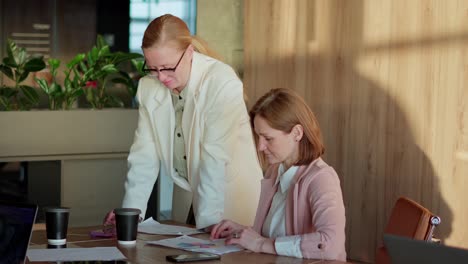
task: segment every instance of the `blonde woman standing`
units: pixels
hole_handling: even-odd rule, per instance
[[[196,38],[190,35],[188,27],[180,18],[170,15],[164,15],[152,21],[145,31],[142,43],[142,47],[145,59],[145,70],[149,74],[140,80],[137,96],[139,104],[139,118],[138,125],[128,159],[129,168],[125,188],[125,195],[122,206],[140,209],[144,218],[148,200],[157,177],[170,177],[174,183],[172,210],[174,221],[193,223],[190,219],[192,212],[197,228],[207,228],[225,218],[231,218],[247,224],[253,220],[259,197],[258,189],[262,173],[256,154],[249,118],[243,98],[243,85],[231,67],[210,56],[210,50]],[[105,224],[114,224],[114,217],[112,211],[106,216]]]

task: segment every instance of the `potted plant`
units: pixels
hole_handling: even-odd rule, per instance
[[[49,100],[49,108],[57,111],[42,110],[38,111],[5,111],[0,114],[0,124],[6,124],[2,128],[2,137],[0,137],[0,159],[13,161],[48,160],[60,160],[61,172],[61,186],[77,186],[73,183],[82,181],[83,177],[87,179],[101,175],[104,168],[109,174],[123,179],[126,161],[138,120],[138,111],[134,109],[105,109],[97,111],[88,109],[60,110],[70,108],[77,99],[84,96],[85,91],[90,88],[101,92],[93,94],[90,98],[97,108],[113,105],[106,92],[106,82],[110,84],[112,78],[118,75],[117,65],[128,59],[141,57],[141,55],[126,55],[122,53],[111,53],[106,45],[98,45],[88,53],[78,54],[67,64],[57,59],[49,59],[47,76],[35,76],[40,89],[35,90],[31,87],[22,85],[29,72],[42,70],[46,66],[41,57],[28,57],[23,48],[19,50],[13,42],[8,41],[8,55],[0,66],[1,74],[13,80],[15,85],[8,83],[0,88],[0,109],[11,110],[16,109],[20,110],[28,109],[37,104],[37,93],[45,93]],[[73,193],[65,189],[64,193]],[[63,199],[65,204],[70,201]]]
[[[133,59],[131,60],[133,71],[133,73],[128,73],[125,71],[119,71],[120,76],[113,79],[112,80],[113,83],[118,83],[123,84],[126,88],[132,99],[132,107],[137,107],[136,96],[138,86],[138,82],[139,78],[140,78],[146,74],[143,70],[144,60],[140,59]]]
[[[100,35],[98,35],[97,44],[87,53],[86,60],[79,64],[81,72],[83,72],[82,79],[85,84],[84,91],[87,100],[93,108],[101,109],[105,107],[122,107],[124,102],[115,96],[109,95],[106,91],[107,83],[111,75],[119,72],[118,66],[122,63],[130,60],[143,57],[141,54],[133,53],[118,52],[112,53],[110,50],[109,46]]]
[[[48,64],[50,68],[52,78],[50,82],[44,78],[34,78],[43,92],[47,94],[49,101],[49,110],[55,110],[62,109],[69,110],[72,106],[83,93],[83,82],[79,73],[78,72],[77,67],[83,60],[85,56],[84,54],[79,54],[66,65],[66,70],[64,71],[65,77],[63,87],[57,81],[57,70],[59,67],[61,62],[57,59],[49,59]]]
[[[35,89],[31,86],[20,84],[26,79],[30,73],[39,71],[45,68],[45,64],[42,56],[29,55],[24,48],[19,48],[12,40],[8,39],[7,44],[7,56],[3,58],[3,62],[0,66],[0,70],[3,74],[14,82],[14,86],[10,86],[2,85],[0,92],[0,105],[5,110],[28,110],[38,104],[39,96]]]
[[[132,140],[138,117],[138,112],[134,109],[114,109],[95,111],[87,109],[77,109],[72,111],[5,111],[0,116],[0,123],[9,125],[3,127],[0,139],[0,158],[40,156],[76,155],[122,153],[127,152]],[[110,53],[107,45],[100,44],[95,47],[87,54],[77,54],[65,67],[60,67],[61,63],[59,59],[52,58],[48,60],[49,72],[48,76],[36,77],[35,81],[39,84],[39,92],[45,93],[49,100],[49,110],[69,110],[75,101],[89,88],[101,91],[93,99],[97,108],[111,105],[104,89],[104,83],[111,79],[109,73],[117,73],[118,69],[114,66],[128,59],[142,57],[138,54]],[[8,56],[4,59],[0,69],[3,74],[15,81],[15,86],[11,87],[4,85],[0,91],[1,108],[7,110],[17,109],[21,110],[30,109],[30,107],[37,104],[38,95],[34,88],[21,84],[30,72],[42,70],[46,66],[42,57],[28,56],[24,50],[17,47],[13,41],[8,41]],[[62,68],[64,74],[63,83],[57,76]],[[95,69],[94,73],[91,68]]]

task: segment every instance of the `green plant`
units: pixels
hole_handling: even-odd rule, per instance
[[[61,85],[57,83],[56,74],[57,76],[57,70],[60,65],[60,61],[57,59],[52,59],[52,58],[47,61],[51,72],[52,79],[50,83],[47,79],[41,78],[35,78],[35,80],[38,84],[42,91],[47,94],[49,101],[49,109],[52,110],[62,109],[63,94]]]
[[[123,62],[133,59],[142,57],[142,55],[137,53],[111,52],[109,46],[99,34],[98,36],[96,45],[86,54],[86,61],[82,61],[80,64],[80,69],[83,73],[82,77],[82,81],[85,85],[83,88],[87,101],[93,106],[91,107],[100,109],[104,107],[122,107],[123,103],[120,99],[114,96],[110,95],[106,92],[106,87],[109,77],[113,74],[119,72],[117,66]]]
[[[85,54],[77,54],[66,66],[66,70],[64,70],[65,78],[63,83],[63,87],[58,83],[56,77],[60,62],[58,59],[49,59],[48,62],[53,80],[50,83],[45,79],[36,78],[35,80],[43,91],[47,94],[49,101],[49,109],[53,110],[62,109],[71,109],[72,106],[83,93],[83,89],[82,88],[85,84],[79,71],[78,66],[85,59]]]
[[[24,48],[19,48],[12,40],[8,39],[7,44],[7,56],[3,58],[3,62],[0,66],[0,71],[10,79],[14,81],[14,86],[10,86],[2,85],[0,92],[0,105],[6,110],[28,110],[32,107],[38,104],[39,96],[33,87],[20,84],[28,77],[29,73],[39,71],[45,68],[45,64],[42,56],[32,56],[28,54]]]
[[[63,90],[63,104],[65,109],[70,109],[74,103],[80,96],[84,94],[84,92],[82,88],[85,83],[81,76],[79,72],[78,66],[82,63],[85,57],[85,54],[78,54],[66,65],[67,69],[65,72],[64,86]]]
[[[144,60],[140,59],[133,59],[131,60],[133,71],[133,72],[129,74],[125,71],[119,71],[119,75],[121,76],[113,79],[112,80],[113,83],[119,83],[125,85],[129,94],[130,94],[132,98],[135,98],[137,92],[138,84],[138,80],[140,77],[145,75],[146,73],[143,72],[143,68]]]

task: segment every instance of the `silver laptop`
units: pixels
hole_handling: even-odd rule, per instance
[[[0,201],[0,263],[4,264],[16,264],[25,262],[28,246],[30,242],[33,227],[38,209],[38,205]]]
[[[438,244],[420,240],[414,240],[409,238],[385,234],[384,237],[384,243],[391,259],[391,264],[413,264],[417,263],[432,264],[451,264],[468,263],[468,250],[452,247],[450,247]]]

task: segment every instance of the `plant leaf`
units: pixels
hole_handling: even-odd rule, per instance
[[[32,104],[27,98],[23,97],[19,99],[19,110],[30,110],[30,109],[32,106]]]
[[[5,96],[3,97],[9,98],[17,94],[18,92],[18,90],[5,86],[3,86],[0,90],[0,96]]]
[[[129,80],[133,80],[132,79],[129,74],[130,73],[128,73],[125,71],[121,71],[123,70],[119,71],[119,74],[124,78]]]
[[[50,94],[57,94],[57,93],[62,91],[58,89],[59,87],[60,86],[55,83],[52,83],[50,86]]]
[[[108,45],[103,46],[99,51],[98,54],[98,58],[102,58],[110,55],[111,53],[110,54],[110,49]]]
[[[111,62],[116,65],[120,64],[122,62],[130,60],[139,58],[143,58],[143,56],[141,54],[137,53],[130,53],[120,52],[116,52],[113,57]]]
[[[4,62],[5,64],[7,60],[9,62],[7,63],[13,67],[17,67],[18,65],[15,59],[17,52],[18,48],[15,42],[10,39],[8,39],[7,42],[8,42],[7,49],[7,58],[9,59],[4,58]]]
[[[113,64],[109,64],[104,66],[100,69],[104,72],[109,73],[113,73],[118,72],[118,70]]]
[[[81,96],[84,92],[83,89],[74,89],[71,94],[73,97],[77,97]]]
[[[25,80],[27,79],[25,78],[28,78],[29,73],[28,71],[22,72],[20,72],[16,71],[16,80],[17,78],[16,82],[19,83]]]
[[[45,68],[46,67],[43,57],[39,57],[35,58],[32,58],[25,63],[24,68],[25,72],[36,72],[41,70]]]
[[[59,95],[59,94],[62,95],[63,93],[62,86],[58,84],[54,83],[54,94]]]
[[[140,76],[145,76],[146,74],[143,70],[144,60],[142,59],[132,59],[131,62],[133,66]]]
[[[87,72],[88,70],[88,69],[85,63],[82,61],[81,63],[80,61],[79,67],[80,65],[80,70],[83,72]]]
[[[69,69],[73,68],[74,66],[83,61],[86,56],[84,53],[79,53],[81,54],[78,54],[65,66]]]
[[[4,65],[5,65],[12,68],[17,68],[18,66],[14,60],[15,59],[11,60],[9,57],[5,57],[3,60]]]
[[[108,44],[102,36],[103,35],[98,34],[97,37],[96,44],[98,49],[102,49],[102,47],[107,46],[108,46]]]
[[[119,98],[112,95],[108,95],[105,99],[105,106],[116,107],[124,107],[124,105],[123,101]]]
[[[22,91],[25,97],[31,104],[31,105],[35,105],[37,104],[39,100],[39,96],[35,89],[32,87],[24,85],[21,85],[20,88]]]
[[[27,59],[28,55],[25,49],[23,48],[18,48],[18,51],[16,55],[15,60],[18,66],[19,67],[25,63]]]
[[[13,72],[11,68],[3,64],[1,65],[0,66],[0,71],[4,74],[9,78],[13,80],[14,80]]]
[[[0,105],[2,105],[5,111],[6,109],[7,111],[10,110],[11,106],[10,105],[10,101],[9,99],[5,97],[0,95]]]
[[[56,75],[56,71],[60,65],[60,63],[61,63],[59,59],[55,59],[51,58],[48,61],[48,62],[52,75],[54,76]]]
[[[89,65],[94,65],[98,58],[99,50],[95,47],[94,46],[88,54],[88,61]]]
[[[128,85],[128,79],[119,77],[120,78],[116,78],[112,79],[113,84],[114,83],[118,83],[126,85]]]
[[[37,83],[42,90],[47,94],[51,93],[50,92],[50,89],[48,84],[46,80],[44,79],[42,79],[34,78]]]
[[[28,76],[29,75],[29,71],[25,71],[21,73],[17,72],[16,71],[17,82],[20,83],[25,80]]]

